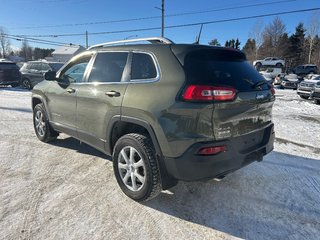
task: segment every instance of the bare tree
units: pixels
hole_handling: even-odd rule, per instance
[[[261,19],[257,20],[252,29],[249,35],[251,39],[253,39],[255,42],[255,59],[258,59],[258,51],[261,46],[263,42],[263,21],[264,20]]]
[[[270,41],[272,48],[271,50],[270,48],[270,54],[274,55],[272,56],[279,55],[280,52],[281,54],[282,49],[280,49],[280,42],[281,38],[286,31],[285,25],[284,24],[282,20],[278,17],[276,17],[270,24],[266,26],[263,33],[263,37],[264,41]]]
[[[27,41],[28,40],[24,40],[23,39],[21,48],[20,53],[19,55],[24,58],[25,58],[26,62],[27,61],[32,59],[32,52],[33,50],[29,45]]]
[[[4,58],[8,56],[11,50],[10,47],[10,42],[6,36],[6,33],[3,27],[0,27],[0,48],[2,57]]]
[[[320,16],[319,12],[317,12],[312,15],[311,19],[307,28],[307,32],[308,50],[308,62],[310,65],[311,61],[312,53],[314,49],[316,37],[318,35],[319,31],[320,24],[319,19]]]

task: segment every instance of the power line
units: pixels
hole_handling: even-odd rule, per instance
[[[43,41],[44,42],[58,44],[66,45],[70,43],[67,43],[62,42],[47,40],[39,39],[28,37],[26,37],[22,35],[18,35],[6,34],[2,34],[5,36],[14,37],[12,38],[16,38],[20,39],[18,41],[26,39],[27,40]]]
[[[10,39],[18,41],[23,41],[27,40],[29,42],[41,44],[56,46],[64,46],[68,45],[70,47],[77,47],[80,45],[71,44],[73,43],[68,44],[66,43],[62,43],[50,41],[38,39],[32,38],[25,38],[13,36],[7,35],[9,34],[4,34],[4,37]]]
[[[244,20],[252,19],[257,18],[274,16],[291,14],[305,12],[320,10],[320,6],[319,8],[316,8],[304,9],[288,11],[273,13],[258,15],[243,17],[234,18],[219,20],[201,22],[184,24],[167,26],[164,28],[168,29],[186,27],[205,25],[213,24],[218,23],[228,22]],[[158,30],[162,28],[160,27],[152,27],[148,28],[132,29],[125,30],[111,31],[99,32],[87,33],[90,35],[103,35],[120,33],[137,32],[145,31]],[[86,34],[84,33],[69,33],[71,34],[67,34],[35,35],[22,35],[25,37],[55,37],[76,36],[83,36]]]
[[[150,17],[145,17],[126,19],[115,20],[103,21],[96,22],[78,23],[65,24],[55,25],[49,25],[24,27],[10,28],[13,29],[30,29],[51,28],[67,27],[84,26],[91,25],[104,24],[119,23],[137,21],[150,20],[155,19],[162,18],[162,16],[148,16]],[[279,1],[276,1],[264,3],[253,4],[240,6],[236,7],[236,6],[231,7],[219,8],[208,10],[194,11],[181,13],[171,14],[164,15],[164,17],[174,17],[190,15],[200,14],[213,12],[230,10],[247,8],[254,7],[269,5],[278,4],[297,1],[298,0],[283,0]]]

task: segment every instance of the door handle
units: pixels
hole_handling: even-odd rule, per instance
[[[68,91],[66,92],[71,93],[73,93],[77,90],[73,88],[70,88],[66,90]]]
[[[112,97],[119,97],[120,95],[120,93],[116,91],[112,91],[114,90],[110,91],[109,91],[105,93],[107,96]]]

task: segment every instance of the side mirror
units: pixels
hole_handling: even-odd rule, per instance
[[[48,72],[44,73],[44,79],[49,81],[53,81],[57,80],[56,76],[56,72],[54,71],[46,71]]]

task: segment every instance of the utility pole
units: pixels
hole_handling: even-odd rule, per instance
[[[88,31],[86,31],[86,48],[88,48]]]
[[[162,26],[161,37],[164,37],[164,0],[162,0],[161,10],[162,12]]]
[[[162,0],[161,8],[157,7],[155,7],[156,9],[161,10],[162,14],[162,18],[161,31],[161,37],[164,37],[164,0]]]

